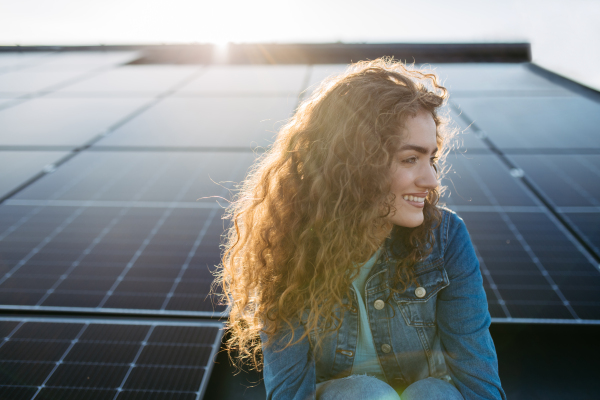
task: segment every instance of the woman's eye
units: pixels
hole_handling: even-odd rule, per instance
[[[431,157],[430,159],[430,163],[433,165],[437,163],[438,159],[438,157]]]
[[[412,157],[402,160],[403,163],[410,164],[415,164],[417,162],[417,158],[415,157]]]

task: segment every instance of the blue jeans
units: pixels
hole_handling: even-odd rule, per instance
[[[386,383],[374,377],[363,375],[352,375],[346,378],[330,380],[322,383],[318,385],[316,394],[317,400],[350,400],[354,399],[361,400],[464,400],[459,391],[451,384],[442,380],[430,377],[413,383],[399,396],[395,390]]]

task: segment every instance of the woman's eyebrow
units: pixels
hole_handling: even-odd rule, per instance
[[[428,155],[426,154],[430,153],[427,149],[421,146],[409,144],[406,144],[399,148],[398,151],[410,150],[414,150],[422,154]],[[431,150],[431,154],[434,154],[438,151],[437,146],[432,152]]]

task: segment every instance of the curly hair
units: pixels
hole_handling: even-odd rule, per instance
[[[215,287],[222,291],[220,298],[229,311],[226,329],[230,333],[224,345],[230,356],[235,351],[238,366],[248,362],[259,370],[262,366],[260,332],[264,332],[270,338],[282,329],[291,328],[301,319],[305,329],[303,335],[295,340],[292,334],[285,348],[309,336],[313,348],[319,348],[324,334],[338,329],[344,313],[343,298],[349,295],[350,287],[360,268],[382,244],[377,234],[389,213],[395,212],[390,186],[389,170],[394,156],[401,144],[404,121],[422,110],[431,113],[436,125],[438,152],[442,162],[445,155],[445,122],[438,111],[447,98],[447,92],[433,73],[416,70],[390,58],[354,63],[341,75],[328,78],[319,85],[310,97],[302,102],[289,122],[281,128],[273,145],[257,159],[223,217],[233,222],[225,235],[222,263],[216,271]],[[415,228],[394,229],[391,240],[403,243],[409,254],[392,258],[399,266],[392,291],[402,291],[415,280],[412,266],[430,253],[434,239],[432,232],[442,217],[436,206],[440,195],[439,187],[430,191],[425,201],[423,224]]]

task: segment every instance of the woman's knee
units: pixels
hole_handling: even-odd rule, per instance
[[[465,400],[455,386],[450,383],[440,379],[430,377],[425,379],[414,382],[402,393],[401,398],[403,400]]]
[[[332,380],[324,383],[317,388],[317,400],[350,400],[354,399],[367,400],[400,400],[400,398],[394,389],[386,383],[374,377],[365,375],[352,375],[346,378]]]

